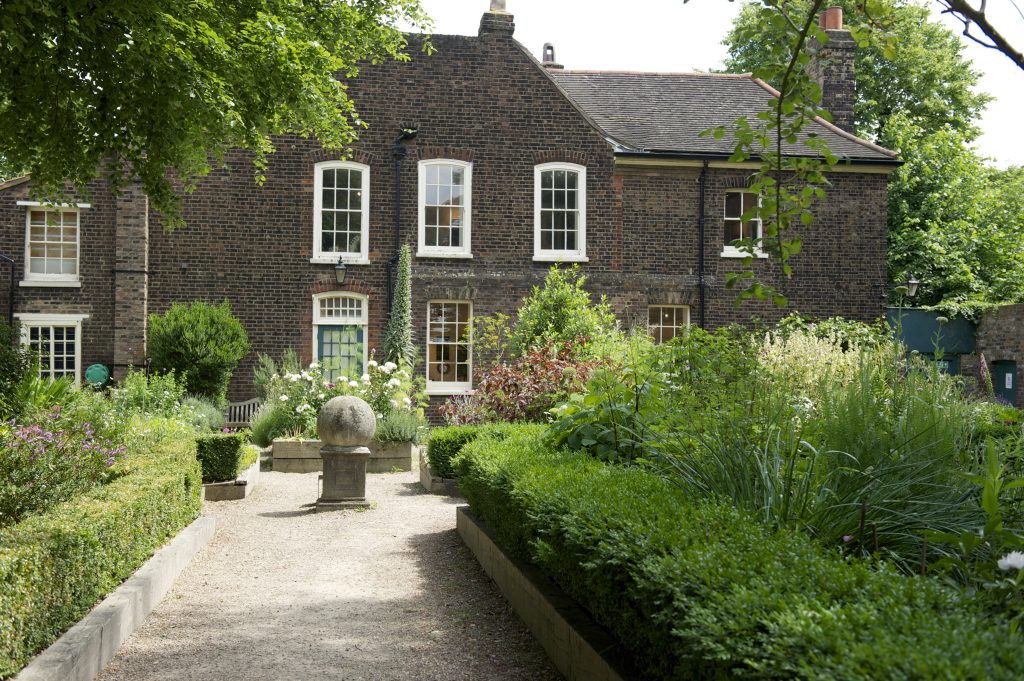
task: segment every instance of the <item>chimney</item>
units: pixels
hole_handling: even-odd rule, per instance
[[[549,69],[564,69],[563,65],[557,63],[555,56],[555,50],[553,44],[549,43],[545,43],[542,52],[542,67]]]
[[[820,25],[828,37],[827,43],[823,46],[815,40],[812,45],[811,75],[822,88],[821,106],[832,114],[832,122],[838,127],[854,134],[855,70],[855,57],[856,43],[849,30],[843,29],[843,11],[841,7],[829,7],[820,14]]]
[[[490,5],[490,10],[482,16],[478,33],[481,38],[488,35],[511,38],[514,33],[515,26],[513,21],[514,17],[506,9],[506,4],[505,0],[491,0]]]

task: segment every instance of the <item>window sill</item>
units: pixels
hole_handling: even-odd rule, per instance
[[[40,280],[26,279],[19,282],[20,287],[62,288],[81,288],[81,281],[77,279],[73,280]]]
[[[416,254],[416,258],[428,258],[451,259],[473,259],[472,253],[462,252],[422,251],[418,250]]]
[[[533,255],[533,261],[538,262],[589,262],[589,258],[585,254],[571,253],[543,253]]]
[[[475,392],[474,388],[468,387],[439,386],[437,387],[426,387],[425,394],[429,396],[472,396]]]
[[[338,263],[338,257],[318,256],[320,257],[314,257],[309,260],[310,264],[337,265]],[[354,260],[343,259],[343,263],[347,266],[352,265],[370,265],[371,261],[367,258],[362,258]]]
[[[752,257],[758,259],[768,259],[768,254],[755,249],[753,253],[732,247],[726,247],[720,254],[722,258],[743,258]]]

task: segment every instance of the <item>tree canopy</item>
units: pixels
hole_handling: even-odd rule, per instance
[[[975,91],[979,75],[963,54],[963,45],[953,32],[929,18],[928,9],[907,0],[880,0],[867,9],[863,0],[837,0],[852,21],[851,29],[858,41],[855,114],[857,133],[899,153],[905,164],[890,176],[888,223],[889,242],[888,267],[890,280],[897,283],[912,273],[923,282],[917,303],[969,314],[986,305],[1024,299],[1024,198],[1020,197],[1024,173],[1019,167],[1004,171],[989,167],[971,145],[978,134],[977,119],[990,97]],[[804,65],[812,48],[795,48],[801,18],[812,17],[823,4],[818,0],[788,0],[784,5],[768,0],[763,4],[746,4],[724,43],[729,47],[728,71],[748,71],[779,85],[783,73],[803,87],[781,88],[788,109],[806,117],[818,107],[819,93],[807,86],[809,79]],[[739,124],[737,139],[750,138]],[[789,57],[801,69],[787,71]],[[820,38],[812,26],[807,35]]]
[[[34,191],[43,196],[58,196],[68,182],[81,187],[104,171],[116,186],[137,175],[155,208],[174,218],[179,204],[174,182],[182,182],[187,189],[232,147],[253,151],[258,179],[272,148],[271,135],[290,133],[315,136],[329,149],[342,149],[353,140],[362,123],[338,76],[354,77],[360,60],[378,61],[390,56],[401,58],[406,42],[398,22],[425,29],[429,24],[417,0],[242,0],[230,3],[213,0],[119,0],[112,3],[89,0],[6,0],[0,4],[0,154],[9,170],[32,173]]]
[[[963,46],[959,38],[943,25],[930,19],[929,12],[925,7],[903,0],[896,0],[884,8],[884,28],[890,40],[864,40],[855,55],[856,81],[855,119],[858,134],[870,139],[883,140],[891,116],[899,115],[928,135],[949,126],[972,139],[978,135],[976,120],[991,97],[975,91],[980,75],[963,55]],[[744,7],[723,42],[729,51],[725,70],[732,72],[751,72],[762,68],[773,60],[773,47],[787,36],[767,17],[777,13],[773,7],[749,2]],[[829,5],[843,7],[845,16],[855,18],[861,0],[833,0]],[[795,0],[789,3],[799,12],[807,12],[811,5],[810,0]]]

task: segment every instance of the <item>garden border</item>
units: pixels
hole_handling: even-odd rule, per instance
[[[566,594],[535,567],[510,557],[495,541],[493,533],[485,523],[471,514],[467,505],[456,508],[456,521],[458,534],[491,579],[495,582],[509,604],[541,644],[556,667],[569,681],[632,681],[635,677],[625,671],[625,657],[618,643]]]
[[[199,550],[213,538],[217,522],[213,516],[200,516],[152,556],[131,576],[62,636],[39,655],[15,677],[15,681],[92,681],[112,658],[119,648],[143,623],[148,615],[166,594],[178,576]]]

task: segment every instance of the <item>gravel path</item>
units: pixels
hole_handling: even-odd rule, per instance
[[[317,475],[263,472],[255,492],[245,501],[207,503],[206,512],[219,520],[216,536],[181,575],[171,591],[98,678],[103,681],[200,679],[214,681],[465,679],[553,681],[561,677],[458,538],[454,528],[457,500],[423,493],[415,472],[368,475],[367,496],[377,504],[373,509],[315,514],[307,505],[317,498]]]

